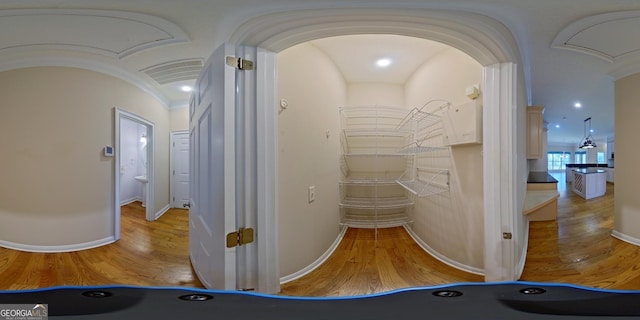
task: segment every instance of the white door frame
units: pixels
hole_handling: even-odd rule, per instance
[[[171,142],[170,151],[170,160],[171,158],[170,165],[170,199],[171,207],[185,209],[183,206],[175,206],[175,185],[176,181],[174,172],[175,168],[175,136],[180,135],[186,134],[185,135],[189,136],[189,130],[179,130],[177,131],[172,131],[170,134],[170,144]]]
[[[524,186],[517,183],[521,161],[516,144],[519,138],[516,128],[518,111],[517,90],[525,86],[516,84],[519,77],[515,67],[520,61],[516,43],[510,31],[502,24],[488,17],[466,12],[430,10],[380,9],[354,9],[336,8],[320,10],[305,10],[267,14],[252,19],[246,22],[232,34],[229,41],[237,45],[254,45],[266,55],[276,53],[299,43],[320,38],[347,34],[380,33],[399,34],[418,37],[446,43],[468,54],[485,67],[484,89],[489,89],[485,92],[483,114],[486,135],[484,139],[483,157],[485,236],[485,271],[489,268],[489,281],[502,281],[517,280],[518,273],[515,269],[517,256],[521,257],[527,252],[517,252],[517,244],[527,240],[520,232],[522,221],[513,215],[519,215],[518,207],[524,199],[521,195]],[[265,83],[276,83],[276,69],[274,64],[258,64],[257,103],[275,109],[276,103],[274,98],[276,88],[269,88]],[[268,130],[263,135],[265,148],[259,152],[277,163],[277,154],[269,154],[277,151],[277,134]],[[265,221],[269,228],[258,233],[268,241],[277,243],[277,221],[275,216]],[[277,212],[277,187],[272,194],[259,194],[263,202],[275,207]],[[266,176],[270,182],[277,182],[277,164],[271,177],[267,167]],[[263,118],[258,124],[272,125],[272,118]],[[503,233],[512,233],[512,240],[503,239]],[[261,255],[260,264],[268,259]],[[276,234],[268,234],[274,230]]]
[[[120,236],[120,223],[121,219],[120,200],[120,169],[121,165],[120,158],[121,147],[120,134],[120,123],[122,119],[127,119],[137,123],[143,125],[147,128],[147,174],[148,182],[146,185],[146,211],[145,216],[148,221],[152,221],[156,219],[154,212],[154,201],[155,189],[154,185],[155,179],[155,136],[154,123],[140,116],[125,110],[119,107],[114,107],[115,119],[115,140],[114,155],[115,159],[114,164],[114,179],[115,183],[114,194],[114,234],[115,240],[119,240]]]

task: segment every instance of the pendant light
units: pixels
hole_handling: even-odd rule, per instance
[[[584,149],[589,149],[594,148],[597,146],[596,145],[593,138],[591,134],[591,117],[588,118],[584,120],[585,135],[579,147],[579,148]],[[589,129],[587,132],[587,122],[588,124]]]

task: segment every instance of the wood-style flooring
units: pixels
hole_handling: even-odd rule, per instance
[[[138,201],[121,207],[121,239],[115,243],[92,249],[61,253],[32,253],[0,248],[0,290],[11,290],[40,288],[56,286],[117,285],[164,286],[203,287],[193,271],[189,260],[188,243],[188,210],[171,209],[154,222],[145,221],[145,210]]]
[[[121,240],[113,244],[93,249],[66,253],[30,253],[0,248],[0,290],[30,289],[63,285],[98,285],[121,284],[152,286],[202,287],[191,267],[188,255],[188,214],[185,210],[171,209],[156,222],[147,222],[144,218],[144,210],[137,202],[123,207]],[[640,289],[640,248],[612,237],[614,186],[608,183],[606,196],[585,200],[561,186],[557,221],[531,222],[529,246],[525,268],[520,280],[574,284],[592,287],[615,289]],[[379,229],[376,241],[373,230],[350,229],[334,254],[327,262],[306,276],[283,285],[281,294],[296,296],[329,296],[366,294],[407,287],[426,286],[449,283],[483,281],[481,276],[465,273],[442,264],[421,250],[402,228]]]
[[[568,283],[598,288],[640,290],[640,248],[610,236],[614,226],[614,184],[607,183],[606,196],[585,200],[566,187],[561,188],[559,183],[558,217],[557,221],[531,222],[528,251],[524,271],[520,280],[544,282]]]
[[[403,227],[378,229],[377,240],[374,229],[348,229],[342,241],[331,257],[323,264],[311,273],[299,279],[282,285],[281,290],[281,295],[300,296],[341,296],[362,295],[383,292],[401,288],[464,282],[483,282],[483,276],[467,273],[449,266],[432,257],[416,244]]]

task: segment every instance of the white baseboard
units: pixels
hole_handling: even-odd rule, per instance
[[[51,253],[70,252],[83,250],[95,248],[115,242],[115,238],[111,236],[102,239],[78,244],[49,246],[21,244],[4,241],[0,241],[0,246],[10,249],[21,251],[43,253]]]
[[[484,275],[484,269],[474,267],[462,264],[447,257],[441,254],[429,246],[421,239],[414,232],[411,228],[404,224],[404,228],[418,245],[429,254],[438,260],[454,268],[470,273],[480,275]]]
[[[161,211],[156,212],[154,216],[156,218],[153,220],[157,220],[159,218],[171,208],[169,204],[167,204],[167,205],[160,210]]]
[[[142,202],[142,198],[140,197],[134,197],[129,199],[128,199],[120,202],[120,206],[122,206],[138,201]]]
[[[312,263],[306,267],[294,273],[280,278],[280,283],[283,284],[300,278],[308,274],[317,268],[325,262],[333,253],[337,248],[342,240],[348,228],[345,226],[343,226],[335,241],[332,244],[325,252],[325,253]]]
[[[611,233],[612,236],[616,238],[636,246],[640,246],[640,239],[627,235],[615,230],[614,229]]]

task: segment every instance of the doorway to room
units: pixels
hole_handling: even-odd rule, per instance
[[[170,166],[170,189],[171,205],[173,208],[186,209],[190,206],[189,201],[189,131],[175,131],[171,133],[170,141],[171,145]]]
[[[427,39],[389,34],[358,34],[315,39],[278,52],[278,99],[286,102],[278,111],[279,193],[280,266],[284,276],[282,281],[291,281],[318,267],[339,243],[343,233],[336,226],[362,228],[404,227],[424,250],[448,264],[471,273],[481,273],[483,264],[483,221],[477,213],[483,211],[482,146],[477,142],[461,147],[448,147],[443,140],[442,111],[438,107],[449,103],[453,109],[475,101],[465,95],[465,89],[482,82],[482,65],[457,49]],[[403,152],[414,134],[394,130],[404,117],[419,109],[437,121],[420,133],[420,152]],[[401,181],[414,181],[419,191],[404,189]],[[309,187],[314,189],[315,199],[309,199],[305,192]],[[389,59],[386,67],[375,64],[381,58]],[[351,127],[343,127],[349,120],[355,124]],[[341,116],[348,112],[354,113],[347,119]],[[414,179],[416,172],[420,172],[420,179]]]
[[[115,239],[119,240],[120,236],[121,206],[125,200],[138,199],[133,190],[130,194],[134,196],[129,199],[122,199],[122,192],[132,188],[140,190],[139,197],[145,209],[145,217],[147,221],[153,221],[157,218],[155,214],[154,196],[155,168],[155,155],[154,123],[138,115],[118,107],[114,108],[115,116],[115,145],[114,149],[115,165],[114,176],[115,184],[114,197],[115,219]]]
[[[256,171],[246,176],[229,176],[234,179],[226,186],[248,179],[256,196],[247,200],[247,210],[234,211],[230,217],[210,226],[234,222],[237,217],[245,214],[262,226],[254,242],[261,249],[256,261],[261,267],[258,280],[268,282],[255,287],[257,291],[274,292],[277,284],[273,278],[278,276],[278,263],[272,259],[277,253],[277,202],[278,194],[272,190],[276,182],[278,152],[276,118],[273,102],[278,100],[274,84],[276,73],[276,53],[303,42],[330,36],[367,33],[402,34],[446,43],[459,49],[475,59],[483,66],[483,79],[481,85],[485,89],[483,99],[483,153],[484,247],[485,277],[487,281],[512,280],[517,278],[519,266],[524,264],[524,248],[526,244],[526,226],[517,213],[524,198],[524,190],[519,183],[523,178],[524,156],[518,146],[524,139],[524,133],[517,130],[516,125],[522,115],[524,85],[519,80],[517,49],[508,30],[498,22],[476,14],[456,12],[425,11],[421,12],[389,9],[381,10],[342,10],[315,10],[269,14],[247,21],[219,46],[209,60],[211,66],[203,70],[196,86],[205,86],[213,80],[225,80],[224,92],[217,92],[217,97],[223,102],[238,100],[240,123],[248,123],[255,133],[239,159],[257,160]],[[239,79],[223,79],[221,70],[225,62],[244,70],[244,59],[255,61],[258,67],[251,72],[237,71]],[[224,242],[214,242],[204,248],[211,251],[223,248]],[[232,149],[244,144],[230,139],[224,141],[224,145]],[[205,175],[207,168],[201,173],[195,167],[192,176]],[[242,195],[237,187],[229,192]],[[207,268],[194,265],[196,272]],[[201,105],[202,96],[193,105]],[[209,190],[198,190],[204,194],[209,194]],[[309,197],[305,187],[303,197]],[[196,207],[200,201],[194,201]],[[233,231],[234,225],[227,232]]]

